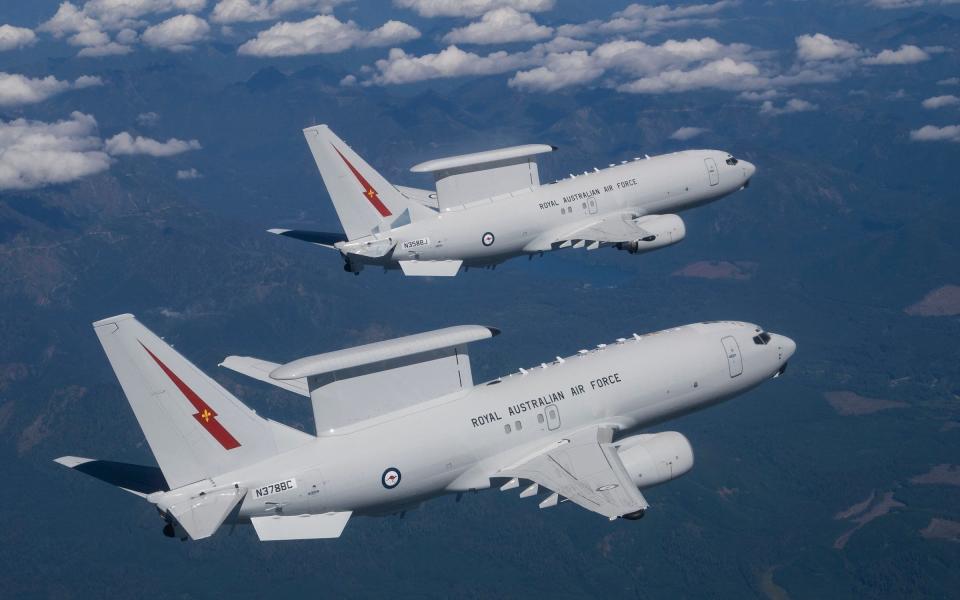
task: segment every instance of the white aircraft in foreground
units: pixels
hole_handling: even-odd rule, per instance
[[[637,433],[655,424],[728,399],[783,373],[796,347],[792,340],[740,321],[698,323],[622,340],[474,386],[466,344],[497,335],[498,330],[480,326],[457,326],[309,357],[281,365],[247,357],[228,356],[222,366],[312,399],[317,435],[309,435],[258,415],[128,314],[100,320],[93,325],[160,468],[65,456],[57,462],[130,491],[154,505],[166,522],[165,535],[199,540],[213,535],[224,522],[252,524],[260,540],[338,538],[352,515],[383,515],[403,512],[435,496],[498,487],[507,490],[523,486],[520,498],[539,496],[540,509],[567,500],[608,518],[639,519],[650,506],[640,491],[681,476],[693,467],[693,454],[687,438],[677,432]]]
[[[546,144],[525,145],[433,160],[412,167],[413,172],[434,174],[435,191],[392,185],[324,124],[303,130],[309,146],[346,234],[284,229],[268,231],[340,251],[346,272],[358,273],[366,264],[401,270],[408,276],[454,276],[462,266],[491,267],[508,259],[568,247],[594,249],[608,245],[637,254],[680,242],[685,236],[684,220],[672,213],[710,202],[747,186],[756,169],[753,164],[718,150],[693,150],[629,161],[541,186],[535,156],[557,149]]]

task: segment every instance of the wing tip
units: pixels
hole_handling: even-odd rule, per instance
[[[95,459],[73,456],[63,456],[52,460],[55,462],[70,469],[74,469],[77,467],[87,463],[93,462]]]

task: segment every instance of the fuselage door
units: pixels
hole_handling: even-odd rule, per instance
[[[727,336],[721,339],[728,362],[729,372],[731,378],[738,376],[742,373],[743,369],[739,346],[735,338],[731,336]]]
[[[558,407],[554,405],[550,405],[545,410],[547,425],[549,430],[557,430],[561,425]]]
[[[719,175],[718,171],[717,166],[713,158],[705,158],[704,160],[708,174],[709,180],[709,186],[716,186],[719,182]]]

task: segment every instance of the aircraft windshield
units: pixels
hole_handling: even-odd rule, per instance
[[[756,336],[754,336],[753,340],[755,344],[760,345],[765,345],[769,343],[771,339],[770,335],[766,332],[762,332]]]
[[[738,164],[739,160],[734,157],[731,156],[726,159],[726,164],[733,166],[737,164]]]

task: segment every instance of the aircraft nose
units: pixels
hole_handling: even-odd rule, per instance
[[[796,350],[797,346],[795,342],[790,338],[781,335],[777,335],[777,344],[780,350],[783,362],[786,362],[792,357]]]
[[[756,171],[756,166],[750,162],[741,160],[740,162],[743,166],[743,170],[744,174],[745,182],[749,182],[752,177]]]

